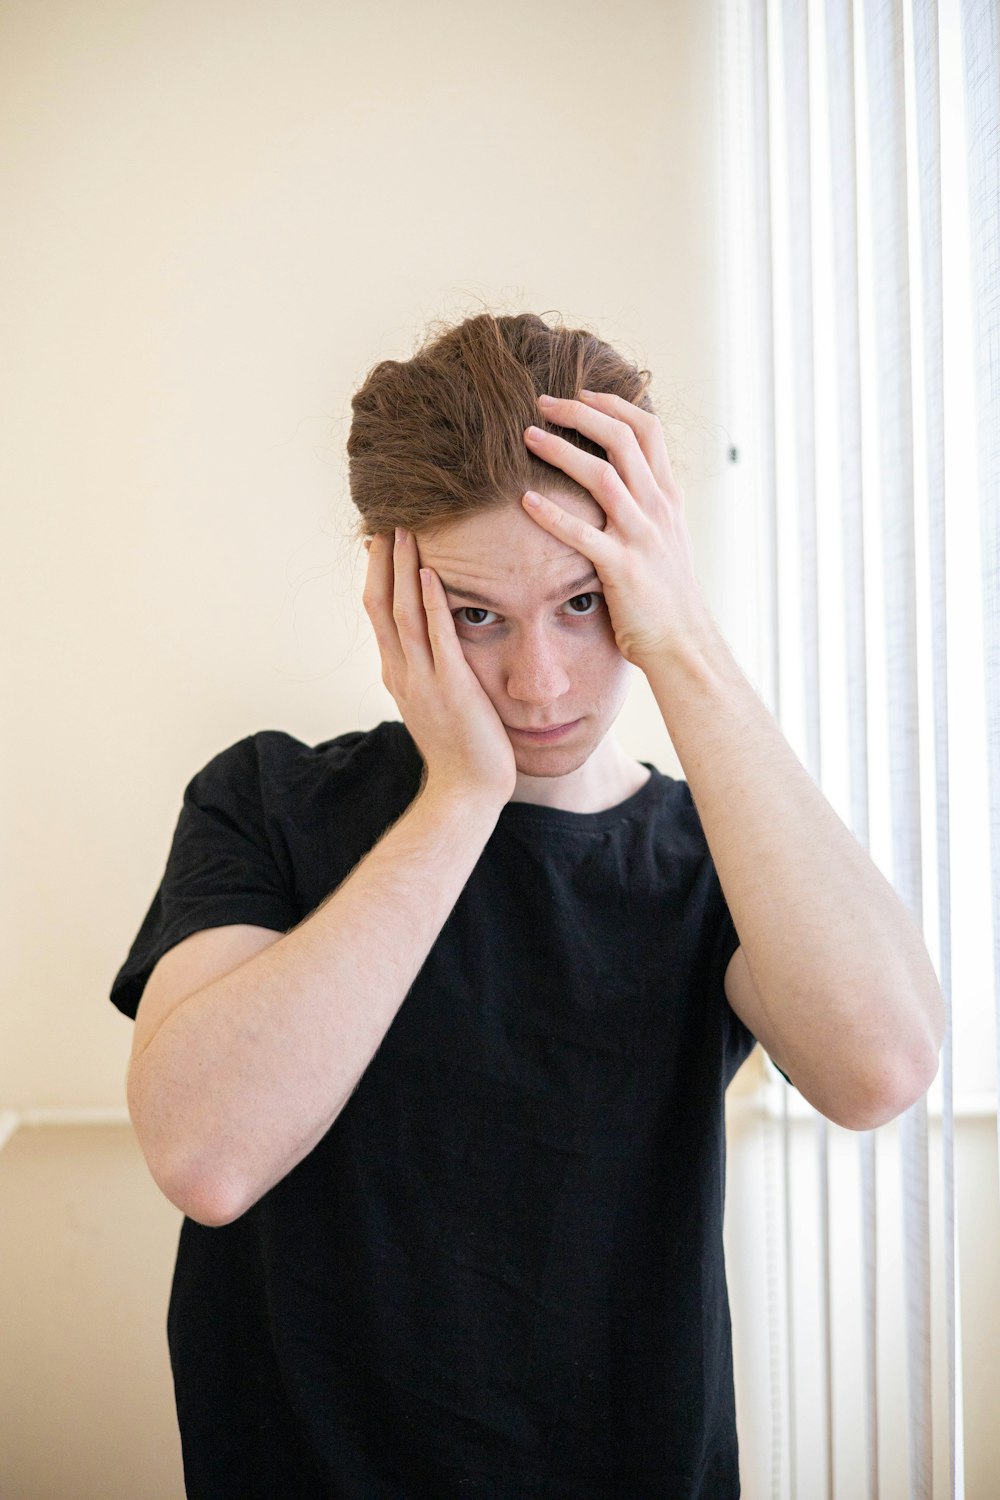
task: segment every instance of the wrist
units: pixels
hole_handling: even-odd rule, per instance
[[[715,619],[707,612],[683,635],[665,643],[638,664],[655,688],[657,681],[677,690],[694,689],[710,689],[713,685],[731,680],[742,673]]]
[[[469,818],[495,822],[501,809],[510,799],[511,794],[479,785],[472,785],[429,775],[425,769],[417,795],[412,806],[419,804],[447,816],[453,816],[459,819]]]

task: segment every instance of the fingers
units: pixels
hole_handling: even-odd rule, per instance
[[[431,649],[436,669],[444,668],[450,663],[465,662],[444,588],[436,572],[431,569],[423,569],[421,573],[424,606]]]
[[[362,603],[371,621],[384,664],[392,648],[391,635],[391,613],[388,601],[391,589],[391,559],[383,537],[377,534],[371,539],[366,580],[362,596]]]
[[[414,664],[430,665],[431,651],[419,577],[417,547],[412,532],[397,527],[393,550],[394,587],[392,614],[403,650],[408,660]]]
[[[382,657],[384,668],[390,670],[407,664],[430,665],[431,653],[417,567],[417,547],[411,532],[399,532],[393,541],[381,533],[373,538],[369,553],[368,575],[363,595],[363,604],[371,620]]]

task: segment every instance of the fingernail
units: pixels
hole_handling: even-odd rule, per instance
[[[541,394],[537,399],[540,404],[550,406],[556,403],[556,398],[546,394]]]

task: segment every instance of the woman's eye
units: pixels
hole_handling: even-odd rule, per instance
[[[470,606],[456,608],[452,613],[456,621],[476,630],[482,630],[488,627],[482,618],[477,619],[461,618],[471,616],[485,617],[494,613],[486,609]],[[587,601],[590,607],[583,609],[571,609],[571,613],[577,616],[589,616],[596,612],[603,600],[603,594],[591,592],[572,597],[568,602],[569,607],[580,601]]]

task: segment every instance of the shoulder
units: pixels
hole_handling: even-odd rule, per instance
[[[404,726],[396,721],[384,721],[368,730],[354,730],[311,744],[282,729],[259,729],[217,752],[193,775],[186,792],[196,794],[217,788],[265,798],[279,790],[302,790],[311,783],[327,783],[336,772],[348,777],[370,773],[374,766],[398,764],[416,750]]]
[[[678,855],[701,859],[708,855],[709,851],[700,816],[688,783],[682,779],[676,778],[657,770],[655,809],[659,835]]]

